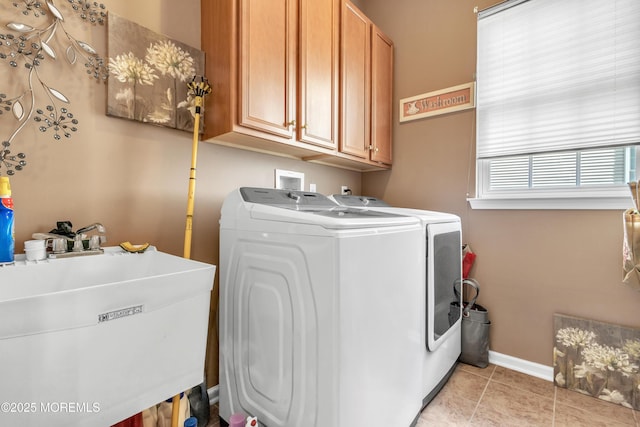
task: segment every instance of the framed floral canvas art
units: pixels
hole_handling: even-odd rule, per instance
[[[554,381],[555,385],[640,411],[640,330],[597,321],[556,314],[554,314]]]
[[[108,18],[108,51],[110,76],[108,82],[107,105],[107,115],[193,132],[194,122],[194,102],[189,93],[187,84],[195,75],[202,76],[204,72],[204,52],[159,34],[110,12]]]

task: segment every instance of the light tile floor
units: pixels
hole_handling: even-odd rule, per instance
[[[640,412],[564,389],[555,387],[553,383],[501,367],[493,365],[483,369],[460,363],[454,373],[443,389],[423,411],[415,427],[466,426],[497,426],[592,427],[618,427],[625,426],[640,427]],[[211,420],[207,427],[220,427],[217,405],[211,407]]]
[[[423,411],[416,427],[437,426],[513,426],[594,427],[598,426],[609,427],[627,426],[640,427],[640,412],[562,388],[555,387],[553,383],[494,365],[482,369],[460,363],[451,378],[442,390]]]

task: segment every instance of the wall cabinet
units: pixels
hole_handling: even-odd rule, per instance
[[[303,142],[314,144],[333,149],[337,148],[338,128],[338,63],[340,0],[301,0],[299,18],[299,71],[298,94],[299,98],[297,119],[298,139]]]
[[[240,0],[239,41],[241,59],[238,63],[240,78],[240,125],[284,138],[331,149],[335,148],[337,136],[337,55],[338,1],[332,0],[283,0],[272,2],[260,0]]]
[[[392,136],[393,128],[392,123],[393,89],[393,42],[373,24],[372,29],[372,50],[371,59],[372,63],[371,104],[372,108],[371,115],[371,146],[370,157],[372,161],[388,164],[392,164]]]
[[[344,1],[342,8],[341,45],[341,115],[340,152],[382,164],[392,164],[392,107],[393,61],[393,43],[355,6],[349,1]]]
[[[345,1],[342,6],[341,40],[340,49],[341,68],[340,77],[341,87],[340,152],[362,158],[367,158],[370,144],[371,82],[371,21],[349,1]]]
[[[206,75],[214,91],[205,100],[204,122],[206,127],[203,140],[362,171],[388,168],[389,161],[375,159],[368,152],[364,155],[343,150],[340,140],[340,123],[351,119],[340,114],[340,78],[343,74],[339,68],[342,0],[218,0],[201,2],[202,36],[202,47],[206,54]],[[372,75],[371,27],[369,22],[368,72]],[[359,126],[372,126],[371,109],[368,105],[367,117]],[[372,90],[370,80],[366,92],[370,102],[376,91]],[[371,141],[371,129],[366,136]],[[391,111],[391,98],[387,110]]]
[[[237,65],[239,77],[238,86],[238,125],[283,138],[287,140],[293,140],[295,136],[296,100],[297,6],[297,0],[276,0],[267,2],[263,0],[240,0],[238,4],[238,33],[239,59]],[[207,60],[216,61],[215,57],[208,56]]]

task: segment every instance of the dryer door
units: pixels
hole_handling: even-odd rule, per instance
[[[461,231],[459,222],[428,224],[426,236],[427,241],[426,262],[426,300],[426,322],[427,340],[426,345],[428,350],[433,351],[445,340],[447,335],[453,332],[452,327],[460,323],[460,310],[456,311],[451,319],[449,315],[451,303],[455,301],[460,301],[454,290],[454,285],[461,280],[462,253],[461,246]]]

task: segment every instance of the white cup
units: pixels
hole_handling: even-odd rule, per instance
[[[46,259],[46,251],[45,240],[26,240],[25,243],[25,251],[26,259],[29,261],[43,260]]]

